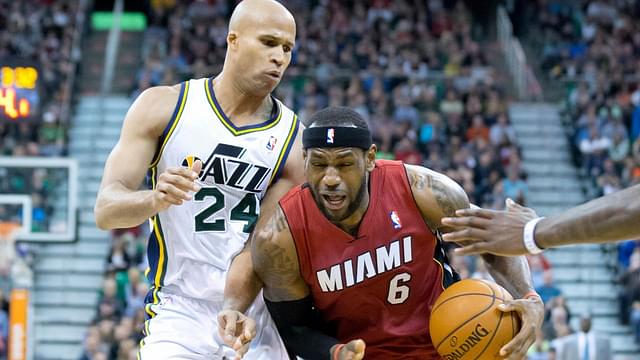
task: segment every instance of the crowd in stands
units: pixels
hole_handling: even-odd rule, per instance
[[[75,70],[76,55],[73,51],[73,40],[76,27],[78,0],[32,0],[22,1],[0,0],[0,66],[34,66],[38,69],[37,81],[39,89],[40,109],[33,108],[34,115],[27,120],[0,119],[0,156],[64,156],[66,152],[66,134],[68,126],[68,118],[63,118],[63,109],[72,95],[68,83],[70,77]],[[15,168],[0,168],[0,194],[30,194],[34,205],[33,224],[33,231],[45,231],[49,229],[53,207],[49,196],[56,182],[56,178],[43,169],[35,171]],[[20,208],[0,204],[0,221],[19,221],[21,217]]]
[[[144,272],[147,267],[146,258],[146,234],[141,227],[113,232],[113,240],[112,247],[107,257],[107,271],[99,298],[96,317],[88,329],[81,360],[111,359],[126,360],[133,360],[137,358],[138,346],[143,337],[143,330],[145,319],[145,300],[149,287],[145,277]]]
[[[66,119],[60,119],[62,108],[72,95],[66,85],[67,80],[74,70],[73,38],[75,30],[78,0],[30,0],[22,1],[0,0],[0,58],[7,62],[0,65],[7,65],[9,61],[36,65],[39,71],[38,81],[41,88],[40,95],[41,110],[31,122],[0,122],[0,155],[27,156],[57,156],[65,153]]]
[[[470,14],[461,1],[430,1],[427,7],[424,2],[375,0],[369,7],[362,1],[355,1],[352,6],[340,1],[319,2],[312,8],[307,1],[284,1],[296,18],[298,34],[291,64],[275,95],[296,111],[303,121],[316,111],[326,106],[349,105],[365,117],[374,132],[380,158],[397,159],[413,164],[419,164],[445,173],[463,186],[473,203],[490,208],[502,208],[507,197],[526,204],[527,186],[516,137],[507,113],[508,97],[495,70],[491,66],[475,35]],[[175,84],[186,79],[213,76],[220,71],[224,60],[227,23],[232,8],[224,1],[151,1],[148,28],[145,33],[142,64],[132,88],[132,98],[151,86]],[[141,299],[144,277],[140,274],[146,266],[144,252],[144,233],[132,235],[115,234],[97,319],[88,332],[83,359],[107,358],[126,359],[140,339],[144,316]],[[473,258],[457,258],[450,252],[454,266],[466,277],[491,278],[482,262]]]
[[[567,109],[573,129],[572,138],[584,177],[590,184],[588,192],[592,197],[609,194],[629,186],[640,184],[640,20],[640,1],[620,1],[588,0],[575,7],[570,3],[558,1],[540,2],[544,5],[538,8],[538,21],[544,35],[545,44],[543,52],[542,70],[555,81],[561,81],[567,88]],[[620,319],[622,323],[632,325],[636,342],[640,345],[640,275],[639,268],[640,240],[632,239],[618,245],[620,278],[622,286],[620,297]]]
[[[39,109],[32,108],[34,115],[27,121],[6,119],[0,119],[0,156],[60,156],[65,154],[67,122],[62,113],[64,105],[70,100],[71,94],[68,84],[69,78],[75,68],[72,42],[76,26],[78,0],[0,0],[0,67],[34,66],[38,69]],[[33,208],[32,219],[33,231],[47,231],[52,224],[51,219],[53,208],[49,196],[58,179],[43,169],[38,170],[0,167],[0,194],[31,194]],[[4,262],[0,267],[0,359],[6,357],[8,329],[8,298],[12,285],[12,262]],[[0,222],[10,221],[19,223],[22,216],[20,206],[0,204]],[[22,246],[15,249],[21,263],[30,261],[32,253]]]

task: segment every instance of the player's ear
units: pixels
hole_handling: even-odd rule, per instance
[[[376,145],[372,144],[368,150],[366,150],[365,154],[366,168],[369,172],[373,170],[375,166],[376,153],[377,149]]]
[[[233,49],[237,48],[238,38],[238,36],[236,32],[234,31],[230,31],[227,36],[227,44],[229,49],[233,48]]]

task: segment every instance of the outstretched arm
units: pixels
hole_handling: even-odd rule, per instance
[[[452,230],[441,223],[443,218],[453,216],[458,209],[466,209],[470,206],[467,195],[461,187],[447,176],[422,167],[407,165],[407,172],[414,197],[425,220],[433,231],[446,232]],[[522,359],[535,339],[535,329],[540,327],[543,319],[544,307],[538,296],[534,298],[518,300],[510,304],[506,311],[518,311],[523,319],[523,327],[518,335],[502,349],[501,353],[509,359]],[[489,271],[497,283],[504,287],[516,298],[522,297],[533,291],[530,273],[526,259],[522,257],[511,257],[483,256]]]
[[[610,242],[640,237],[640,184],[627,189],[596,199],[540,221],[535,228],[535,243],[541,248],[546,248],[572,244]],[[445,241],[458,242],[463,241],[468,244],[458,251],[462,254],[492,253],[498,255],[519,255],[528,253],[523,241],[523,234],[526,223],[537,216],[533,210],[512,203],[505,212],[482,209],[462,210],[457,212],[457,216],[442,221],[449,226],[455,227],[458,231],[445,235]]]

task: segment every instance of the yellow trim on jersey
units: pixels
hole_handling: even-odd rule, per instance
[[[214,102],[209,89],[209,79],[204,84],[206,95],[211,107],[219,120],[234,136],[237,136],[269,129],[275,126],[279,123],[281,118],[284,111],[280,109],[278,116],[274,121],[270,122],[266,125],[261,127],[253,128],[249,129],[237,130],[227,122],[224,116],[220,112]],[[274,106],[279,106],[275,100],[274,101]]]
[[[154,232],[158,240],[159,250],[159,257],[154,282],[155,287],[161,287],[161,282],[164,265],[166,260],[164,255],[165,243],[158,226],[158,215],[153,217],[154,228]]]
[[[184,87],[179,96],[178,102],[179,106],[178,111],[174,113],[167,126],[172,125],[162,140],[162,143],[155,157],[149,166],[150,168],[156,166],[160,159],[164,149],[166,145],[177,125],[180,119],[185,106],[190,82],[186,81],[184,84]]]
[[[443,290],[445,290],[444,281],[445,274],[445,270],[442,263],[437,260],[434,257],[433,260],[434,261],[440,266],[441,270],[441,286]]]
[[[158,220],[158,214],[157,214],[151,218],[153,225],[153,231],[156,237],[158,245],[158,258],[157,267],[155,270],[155,277],[153,280],[153,286],[155,287],[154,294],[154,304],[157,300],[157,290],[162,286],[161,282],[163,274],[164,266],[166,261],[165,256],[165,250],[166,246],[165,241],[160,230]],[[156,189],[156,177],[157,167],[151,167],[151,175],[152,189]]]
[[[287,155],[288,151],[287,151],[289,143],[294,140],[292,136],[296,133],[298,118],[295,114],[292,122],[290,130],[281,150],[277,161],[271,176],[269,183],[270,184],[272,183],[275,177],[279,172],[280,167],[285,165],[280,163],[282,162],[284,157]]]

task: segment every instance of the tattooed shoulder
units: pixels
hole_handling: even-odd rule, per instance
[[[445,216],[451,216],[455,215],[455,211],[462,208],[469,208],[469,203],[468,198],[460,186],[451,180],[442,178],[434,178],[431,189],[438,205]]]
[[[468,197],[462,188],[455,182],[446,176],[426,168],[412,166],[407,168],[410,184],[417,198],[424,196],[433,200],[425,202],[425,206],[432,207],[436,204],[439,209],[443,216],[450,216],[454,215],[455,211],[462,208],[467,208],[469,205]],[[432,215],[426,217],[433,218],[430,222],[434,222],[439,223],[439,217],[436,219],[434,214],[428,209],[422,209]],[[435,204],[431,203],[434,199]]]

